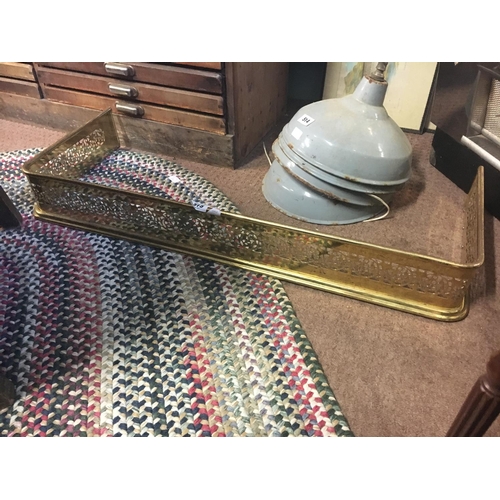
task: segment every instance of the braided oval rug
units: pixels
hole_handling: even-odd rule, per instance
[[[0,373],[15,383],[18,397],[13,406],[0,411],[0,436],[349,436],[353,435],[279,280],[208,261],[38,221],[32,215],[33,200],[29,186],[19,167],[40,150],[32,149],[0,154],[0,183],[24,217],[23,228],[0,233]],[[176,164],[154,156],[119,150],[94,167],[87,177],[89,181],[183,201],[209,203],[227,211],[238,211],[228,199],[208,181]]]

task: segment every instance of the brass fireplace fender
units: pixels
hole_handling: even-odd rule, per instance
[[[484,189],[483,168],[479,167],[475,181],[465,200],[466,219],[463,238],[463,262],[453,262],[432,257],[291,227],[227,212],[209,211],[207,207],[197,207],[156,197],[84,182],[78,179],[95,164],[121,145],[111,112],[108,110],[26,162],[23,168],[35,195],[34,215],[39,219],[207,259],[351,298],[442,321],[457,321],[467,316],[469,308],[469,287],[475,273],[484,263]]]

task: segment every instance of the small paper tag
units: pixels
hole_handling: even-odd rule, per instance
[[[193,202],[192,204],[195,209],[196,210],[202,212],[206,212],[208,208],[206,204],[205,206],[203,203],[196,202]]]
[[[212,215],[221,215],[221,211],[218,209],[213,207],[209,207],[203,203],[193,202],[192,204],[195,209],[200,212],[205,212]]]
[[[295,127],[293,131],[292,132],[292,136],[298,140],[300,139],[303,133],[303,131],[296,127]]]
[[[174,183],[179,183],[181,182],[179,178],[177,176],[173,175],[172,175],[168,177],[170,178],[169,179]]]
[[[311,123],[315,121],[313,118],[306,114],[302,115],[298,120],[298,122],[305,126],[307,126],[311,124]]]

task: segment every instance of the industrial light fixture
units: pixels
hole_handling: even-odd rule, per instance
[[[375,70],[368,76],[363,77],[353,94],[344,97],[319,101],[301,108],[285,126],[273,146],[274,159],[263,181],[263,193],[268,202],[277,209],[294,218],[318,224],[346,224],[386,217],[393,195],[410,177],[412,149],[408,139],[383,106],[388,84],[383,75],[388,63],[378,63]]]

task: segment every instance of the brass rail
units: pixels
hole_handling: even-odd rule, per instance
[[[468,291],[474,274],[484,261],[484,208],[483,167],[479,168],[476,178],[465,202],[466,224],[464,235],[464,261],[459,263],[300,229],[231,213],[211,214],[198,211],[191,205],[84,182],[77,179],[96,162],[118,147],[119,142],[112,116],[109,110],[27,162],[23,168],[36,195],[35,216],[44,220],[213,260],[218,262],[269,275],[295,283],[434,319],[446,321],[461,320],[467,315],[469,306]]]

